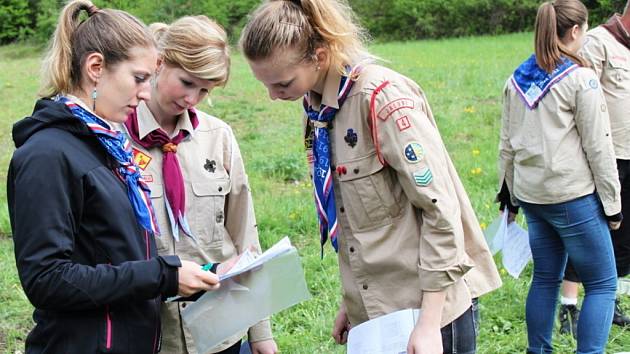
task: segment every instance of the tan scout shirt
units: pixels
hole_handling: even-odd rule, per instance
[[[630,50],[614,38],[609,31],[600,26],[588,32],[581,54],[591,63],[600,80],[607,104],[616,159],[630,160]]]
[[[177,146],[177,155],[183,176],[186,193],[186,216],[192,232],[198,238],[198,244],[180,230],[178,243],[173,238],[165,204],[164,190],[162,180],[162,150],[158,147],[147,150],[134,144],[134,148],[150,158],[142,173],[151,189],[151,199],[156,212],[161,234],[156,240],[159,254],[178,254],[180,258],[201,264],[223,262],[253,245],[260,252],[260,248],[252,199],[240,151],[231,129],[225,122],[197,110],[200,125],[194,131],[187,115],[179,119],[175,132],[184,129],[192,134]],[[196,354],[192,336],[181,320],[181,312],[188,302],[170,302],[162,305],[162,321],[163,337],[161,353],[179,354],[184,353]],[[137,110],[139,133],[141,138],[160,127],[146,105],[141,103]],[[272,338],[269,320],[264,320],[249,329],[249,341],[254,342]],[[227,348],[243,337],[244,333],[233,336],[211,352],[217,352]]]
[[[620,187],[605,101],[595,72],[588,68],[577,68],[553,86],[533,110],[528,109],[509,79],[504,89],[504,102],[499,150],[500,188],[505,180],[512,196],[526,202],[538,204],[552,204],[564,202],[592,193],[596,190],[602,202],[605,214],[611,216],[621,212]]]
[[[412,80],[381,66],[370,65],[363,68],[346,101],[336,115],[331,132],[331,155],[334,174],[334,191],[340,232],[338,237],[339,259],[344,301],[350,321],[354,325],[400,309],[421,307],[423,291],[446,291],[447,295],[442,317],[442,326],[449,324],[471,306],[471,299],[498,288],[501,282],[471,205],[442,141],[424,94]],[[337,106],[336,97],[341,75],[330,71],[327,76],[323,96],[311,91],[312,105],[319,108],[320,102],[330,106]],[[375,127],[370,127],[370,102],[375,89],[386,81],[390,83],[375,96]],[[416,156],[416,162],[405,157],[407,146]],[[378,143],[374,145],[372,131]],[[386,164],[379,162],[379,154]]]

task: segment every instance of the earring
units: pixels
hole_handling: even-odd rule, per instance
[[[321,68],[318,64],[316,67],[316,71],[319,71]]]
[[[98,94],[96,88],[95,86],[92,92],[92,98],[93,102],[92,107],[92,111],[95,112],[96,99],[97,99]]]

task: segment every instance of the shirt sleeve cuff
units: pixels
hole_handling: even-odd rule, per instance
[[[463,262],[444,269],[429,269],[419,266],[420,288],[424,291],[441,291],[456,282],[473,267],[472,264],[467,264]]]
[[[159,256],[158,258],[162,266],[164,277],[164,281],[162,287],[162,295],[166,297],[171,297],[177,295],[179,286],[178,281],[178,270],[181,265],[181,261],[178,256],[170,255],[168,256]]]
[[[270,320],[267,318],[262,320],[250,328],[248,332],[249,342],[253,343],[273,339],[271,328]]]

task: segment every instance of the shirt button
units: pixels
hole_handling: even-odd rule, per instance
[[[345,208],[344,207],[340,207],[339,211],[340,209],[340,213],[344,213],[345,212]]]
[[[184,308],[188,305],[186,303],[182,303],[181,307],[182,305],[182,308]]]
[[[363,284],[363,289],[366,290],[368,289],[368,285],[367,284]]]
[[[354,247],[350,247],[349,250],[352,254],[355,250]]]
[[[336,169],[336,167],[333,163],[330,167],[331,171],[337,170]]]
[[[355,168],[354,171],[355,174],[358,174],[360,170],[358,169],[360,168]]]
[[[218,191],[221,192],[223,188],[222,187],[218,187]]]

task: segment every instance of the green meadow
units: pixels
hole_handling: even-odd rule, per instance
[[[199,108],[227,121],[234,129],[240,143],[254,196],[261,241],[265,249],[287,234],[299,249],[312,299],[273,316],[273,327],[276,340],[282,353],[344,353],[346,348],[334,344],[330,334],[340,295],[340,289],[336,257],[331,247],[326,246],[324,258],[320,259],[319,237],[301,137],[301,103],[271,102],[264,87],[254,79],[244,59],[235,53],[230,81],[227,87],[211,92],[211,103],[204,103]],[[532,33],[499,36],[377,44],[371,47],[372,52],[384,59],[384,64],[412,78],[423,87],[437,120],[443,138],[471,199],[482,227],[486,227],[498,213],[494,198],[497,185],[496,166],[502,87],[513,69],[532,52]],[[13,148],[10,131],[13,123],[31,112],[36,96],[41,49],[24,45],[0,46],[0,95],[3,103],[0,118],[0,184],[5,185],[7,167]],[[504,282],[503,287],[481,299],[481,329],[478,345],[478,353],[524,353],[526,345],[524,304],[531,277],[531,265],[519,279],[513,279],[503,271],[499,255],[496,260]],[[30,316],[32,309],[21,289],[16,271],[6,205],[6,189],[2,187],[0,195],[0,352],[13,354],[23,352],[25,336],[33,324]],[[630,351],[630,330],[612,326],[607,353]],[[556,335],[554,339],[555,353],[574,353],[576,343],[571,337]],[[630,297],[624,296],[623,307],[630,312]]]

